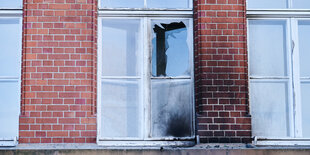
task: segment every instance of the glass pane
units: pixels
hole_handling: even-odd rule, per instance
[[[283,76],[287,75],[287,66],[286,61],[287,63],[286,44],[286,21],[259,20],[249,20],[249,32],[250,66],[250,76]]]
[[[152,45],[152,75],[157,77],[162,76],[190,76],[190,63],[189,59],[190,47],[192,44],[189,38],[192,35],[189,35],[189,21],[187,20],[181,21],[183,20],[153,20],[152,23],[153,34]]]
[[[188,137],[192,135],[192,115],[193,105],[192,101],[191,80],[166,80],[153,80],[151,85],[152,89],[151,101],[152,101],[152,117],[151,121],[152,127],[152,137]]]
[[[299,26],[298,25],[299,33],[299,46],[300,64],[300,73],[301,77],[310,77],[310,67],[309,69],[310,63],[309,59],[310,57],[310,46],[309,42],[310,38],[310,21],[300,21],[298,22]]]
[[[310,136],[310,119],[310,115],[309,111],[310,107],[310,83],[303,83],[302,81],[301,86],[301,100],[302,118],[302,133],[304,138],[309,138]]]
[[[15,138],[18,134],[19,115],[20,109],[20,90],[19,83],[17,82],[0,82],[0,126],[1,124],[0,131],[0,138]]]
[[[252,130],[253,136],[270,137],[289,137],[289,113],[288,104],[289,106],[288,99],[288,87],[287,82],[250,82],[250,97],[252,121]]]
[[[144,0],[101,0],[101,7],[106,8],[144,8]]]
[[[21,56],[21,42],[22,42],[21,38],[22,34],[20,30],[21,29],[20,25],[19,20],[18,18],[0,18],[0,70],[0,76],[4,76],[19,77],[21,65],[20,66]]]
[[[189,8],[189,0],[147,0],[147,7],[150,8]]]
[[[293,2],[292,7],[292,8],[299,9],[310,9],[310,1],[308,0],[292,0],[292,4]]]
[[[102,60],[102,72],[103,76],[136,76],[140,74],[140,61],[139,59],[142,52],[141,48],[142,44],[141,45],[142,40],[140,37],[141,33],[140,32],[140,20],[120,19],[103,19],[102,36],[102,40],[103,44],[102,45],[103,49]]]
[[[101,91],[102,99],[101,116],[102,122],[101,126],[102,130],[101,135],[103,137],[140,137],[141,129],[140,131],[141,123],[141,104],[139,96],[141,96],[140,91],[139,84],[139,80],[110,80],[104,79],[106,80],[102,80],[102,93]]]
[[[0,9],[6,8],[11,9],[9,8],[21,9],[22,7],[23,0],[0,0]]]
[[[248,0],[248,4],[247,2],[248,9],[283,9],[288,8],[288,0]]]

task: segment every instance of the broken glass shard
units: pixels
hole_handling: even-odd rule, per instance
[[[184,76],[190,76],[189,55],[189,46],[188,41],[189,43],[188,26],[188,21],[180,21],[154,20],[152,23],[153,32],[152,47],[152,75],[155,77],[167,76],[171,77]]]

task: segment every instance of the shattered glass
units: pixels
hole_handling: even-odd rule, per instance
[[[167,76],[169,77],[186,76],[190,76],[189,55],[189,48],[188,21],[183,21],[177,20],[173,21],[161,20],[153,20],[152,23],[153,32],[152,47],[152,76],[155,77]]]

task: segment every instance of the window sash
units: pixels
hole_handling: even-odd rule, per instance
[[[19,67],[18,71],[18,75],[14,76],[8,76],[4,75],[0,76],[0,83],[17,83],[17,89],[16,91],[18,92],[17,96],[20,96],[21,94],[21,65],[22,59],[21,55],[22,49],[21,43],[22,45],[22,11],[20,10],[1,10],[0,8],[0,19],[10,19],[15,18],[13,19],[18,19],[19,23],[18,24],[19,30],[16,32],[19,32],[19,36],[17,39],[19,40],[20,44],[17,51],[15,52],[19,53],[18,61]],[[19,120],[17,117],[16,123],[16,128],[18,129],[13,129],[17,131],[15,136],[13,137],[0,137],[0,146],[16,146],[18,142],[19,130]],[[16,114],[18,118],[20,114],[20,97],[17,98],[17,103],[14,103],[18,105],[18,107],[16,113]]]
[[[119,10],[138,10],[136,9],[141,10],[141,9],[152,10],[185,10],[192,9],[193,7],[193,0],[187,0],[188,6],[189,7],[180,7],[182,8],[175,7],[177,8],[170,7],[164,8],[166,7],[148,7],[148,1],[150,0],[143,0],[143,7],[131,7],[133,8],[125,7],[103,7],[103,1],[105,0],[99,0],[98,3],[98,5],[99,9],[112,10],[118,9]]]
[[[102,19],[120,19],[141,19],[141,27],[143,30],[142,34],[143,36],[142,38],[143,44],[140,45],[143,46],[143,63],[141,66],[141,77],[113,76],[101,76],[101,62],[102,53],[101,44],[98,44],[98,56],[99,60],[98,65],[98,91],[97,95],[98,107],[98,119],[97,117],[98,125],[98,130],[97,139],[98,143],[105,141],[137,141],[144,140],[142,141],[165,140],[171,140],[174,138],[168,137],[150,138],[151,130],[151,84],[150,86],[151,79],[187,79],[191,81],[191,92],[194,93],[193,65],[193,44],[189,48],[190,54],[189,58],[191,61],[190,67],[191,71],[191,76],[181,77],[177,77],[151,78],[151,64],[150,60],[151,53],[151,49],[149,45],[151,44],[151,20],[162,19],[185,19],[189,20],[189,25],[188,32],[190,40],[189,41],[193,43],[193,20],[191,19],[192,13],[190,16],[186,16],[177,14],[177,17],[170,17],[169,14],[164,17],[157,17],[135,16],[127,15],[123,17],[122,16],[117,16],[117,12],[114,17],[107,15],[98,17],[98,35],[99,33],[98,42],[103,42],[101,37],[102,33]],[[100,112],[101,112],[101,101],[102,99],[100,93],[101,87],[101,79],[141,79],[141,90],[143,94],[142,102],[144,110],[142,116],[143,120],[143,125],[141,126],[142,136],[141,138],[130,138],[126,137],[124,138],[104,137],[100,137],[101,127],[100,125],[102,120]],[[192,119],[192,132],[193,132],[191,137],[183,137],[179,140],[189,140],[194,138],[194,134],[195,128],[194,123],[196,123]],[[193,93],[191,97],[192,103],[192,117],[194,120],[194,95]]]
[[[291,137],[274,137],[258,136],[254,142],[255,144],[260,145],[266,145],[275,144],[275,142],[280,142],[279,145],[283,144],[284,145],[291,144],[289,145],[298,144],[304,144],[310,145],[306,141],[310,142],[310,137],[304,137],[302,133],[302,122],[301,91],[301,83],[305,82],[309,82],[309,77],[301,77],[300,74],[299,46],[298,25],[298,21],[303,20],[310,21],[310,18],[274,18],[270,17],[268,18],[248,18],[248,21],[253,20],[281,20],[285,19],[289,25],[287,28],[287,32],[289,33],[288,41],[286,43],[288,47],[288,51],[287,51],[290,56],[288,62],[290,65],[291,74],[287,77],[274,77],[270,76],[262,77],[249,75],[249,82],[272,80],[276,81],[283,80],[291,80],[291,87],[292,91],[288,94],[292,104],[289,106],[292,108],[289,115],[291,115],[293,122],[291,126]],[[248,41],[251,35],[248,29]],[[249,57],[249,62],[252,59]],[[253,111],[254,109],[250,109]],[[251,90],[250,93],[251,95]]]

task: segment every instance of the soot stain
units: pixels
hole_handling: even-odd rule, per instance
[[[172,114],[170,118],[167,123],[167,129],[166,133],[168,136],[179,137],[187,137],[191,136],[191,125],[190,118],[185,116],[189,116],[185,114],[187,113],[181,113],[183,112]]]

